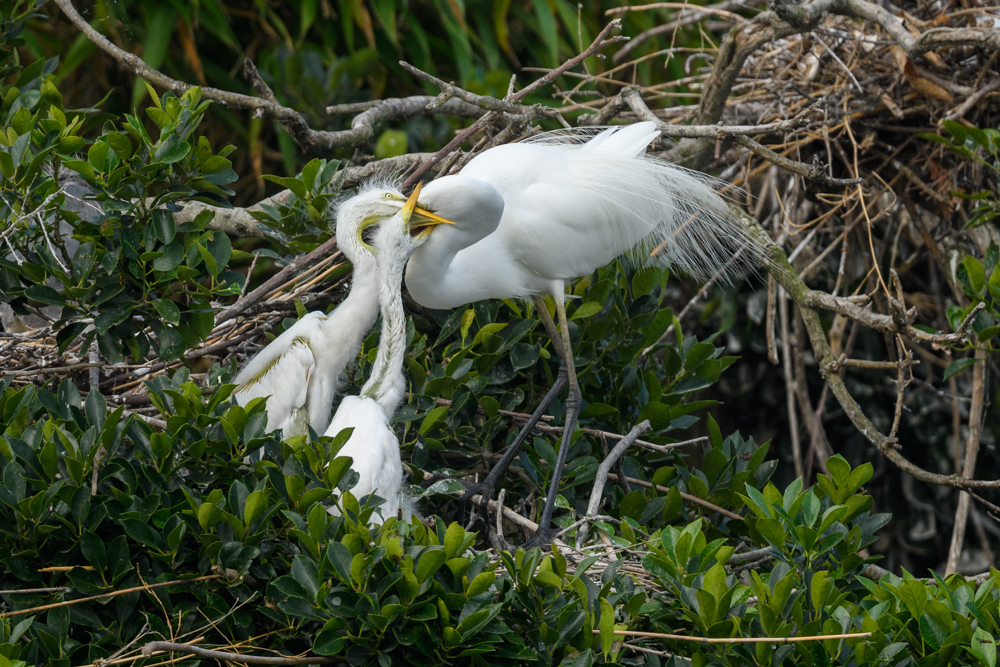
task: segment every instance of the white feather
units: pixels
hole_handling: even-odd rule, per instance
[[[440,227],[410,261],[406,273],[407,286],[418,303],[431,308],[450,308],[481,299],[520,297],[546,292],[561,300],[565,282],[587,274],[622,255],[673,266],[703,280],[725,267],[738,249],[743,249],[734,271],[753,269],[764,257],[759,244],[715,190],[713,179],[644,155],[646,145],[659,134],[652,122],[599,132],[562,130],[524,142],[495,147],[472,159],[458,175],[438,179],[426,187],[421,198],[434,212],[457,223],[453,228]]]
[[[377,524],[401,511],[403,518],[420,517],[414,501],[402,488],[402,465],[398,440],[390,423],[402,397],[405,385],[402,369],[405,352],[405,315],[402,304],[401,283],[406,262],[414,250],[426,239],[425,235],[411,237],[409,231],[409,215],[400,213],[380,224],[374,240],[379,279],[379,300],[382,323],[378,350],[370,378],[362,388],[361,395],[344,397],[325,434],[332,437],[349,427],[355,429],[338,455],[352,457],[351,469],[358,473],[359,479],[350,490],[357,498],[374,493],[386,501],[371,518]],[[331,514],[339,512],[338,507],[331,507]]]

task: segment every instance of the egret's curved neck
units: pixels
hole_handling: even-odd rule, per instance
[[[333,371],[339,373],[343,368],[344,363],[337,361],[340,357],[346,357],[347,363],[356,356],[364,337],[374,324],[379,311],[379,289],[380,281],[377,263],[373,254],[359,242],[352,243],[347,236],[340,244],[340,248],[345,257],[351,261],[353,266],[351,289],[327,320],[326,325],[335,330],[338,342],[339,354],[321,354],[316,357],[320,363],[328,358],[338,367]]]
[[[378,287],[382,324],[378,350],[370,378],[362,388],[361,395],[371,398],[381,406],[387,417],[392,418],[402,398],[405,387],[405,382],[402,372],[406,344],[405,314],[402,302],[401,284],[403,263],[391,261],[380,261],[378,265],[379,283]]]
[[[460,303],[468,303],[463,299],[470,294],[465,272],[459,261],[470,256],[469,250],[496,233],[504,212],[505,204],[504,199],[493,185],[482,180],[459,175],[440,178],[424,188],[424,196],[438,214],[457,223],[453,225],[438,225],[424,244],[414,252],[406,268],[406,284],[412,297],[420,304],[432,308],[451,308],[456,300]]]

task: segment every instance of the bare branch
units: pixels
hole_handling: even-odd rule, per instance
[[[599,466],[596,475],[589,500],[585,519],[595,515],[600,505],[604,487],[608,479],[609,474],[617,461],[622,457],[629,446],[633,445],[638,437],[651,429],[651,424],[647,419],[632,428],[626,436],[619,441]],[[584,543],[588,533],[588,523],[585,521],[577,532],[576,545],[579,550]]]
[[[810,122],[808,116],[814,109],[809,108],[792,118],[768,124],[752,125],[725,125],[721,122],[714,125],[678,125],[666,123],[657,117],[642,100],[638,87],[630,86],[621,91],[620,96],[623,100],[641,120],[654,122],[659,130],[666,136],[682,138],[735,138],[745,135],[755,135],[796,130],[805,126]]]
[[[406,70],[419,78],[429,82],[441,89],[442,93],[428,104],[429,108],[437,109],[454,96],[483,110],[516,115],[525,115],[542,118],[557,118],[561,117],[557,109],[540,104],[525,106],[483,95],[474,94],[442,80],[413,66],[405,61],[399,61],[400,65]]]
[[[961,474],[968,479],[974,475],[982,426],[986,383],[985,378],[988,352],[983,346],[975,350],[976,361],[973,372],[972,404],[969,413],[969,424],[964,463]],[[970,507],[970,493],[962,492],[959,497],[952,537],[946,565],[945,576],[956,572],[963,548],[966,524]]]
[[[877,330],[905,335],[924,342],[962,341],[967,335],[964,330],[975,313],[971,314],[960,330],[952,335],[932,335],[914,328],[907,322],[899,322],[891,316],[877,314],[859,307],[851,300],[810,290],[788,262],[783,250],[771,242],[757,221],[747,214],[742,214],[749,227],[755,228],[762,243],[772,246],[768,270],[778,283],[787,291],[798,307],[822,376],[852,423],[886,458],[904,472],[923,482],[966,490],[977,488],[1000,488],[1000,481],[977,480],[955,474],[943,475],[920,468],[900,453],[897,441],[880,432],[851,394],[837,371],[837,359],[830,348],[822,323],[814,307],[827,307]],[[910,310],[907,316],[915,316],[915,310]]]
[[[166,641],[155,641],[146,644],[141,651],[143,656],[149,657],[158,652],[175,652],[188,653],[212,660],[223,662],[233,662],[251,665],[301,665],[341,663],[342,659],[338,658],[317,656],[287,657],[265,656],[256,656],[232,653],[206,649],[193,645]]]
[[[621,19],[614,19],[601,31],[589,47],[582,53],[569,60],[519,91],[507,96],[504,101],[512,103],[516,103],[539,88],[547,85],[568,70],[576,66],[608,45],[627,40],[627,36],[606,37],[614,29],[619,29],[621,25]],[[468,128],[460,133],[429,160],[425,162],[411,173],[404,182],[402,187],[404,191],[418,181],[425,172],[460,145],[488,122],[495,120],[498,112],[491,111],[478,119]]]

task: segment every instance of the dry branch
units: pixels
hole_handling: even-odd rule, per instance
[[[973,371],[972,403],[969,415],[969,424],[962,475],[966,478],[974,477],[976,463],[980,442],[980,435],[982,427],[986,380],[987,349],[980,347],[975,352],[976,361]],[[956,511],[955,522],[945,570],[945,576],[956,573],[964,542],[966,524],[970,507],[970,495],[966,491],[959,494],[959,501]]]
[[[814,308],[820,304],[831,306],[831,309],[843,308],[842,313],[861,323],[883,331],[899,334],[927,341],[960,340],[968,335],[961,330],[953,336],[934,336],[913,328],[908,322],[899,323],[891,316],[878,314],[860,308],[849,300],[810,290],[790,265],[783,250],[772,244],[769,272],[794,300],[801,315],[823,378],[855,427],[891,462],[904,472],[923,482],[965,490],[977,488],[1000,488],[1000,481],[977,480],[956,474],[943,475],[920,468],[901,453],[895,439],[881,433],[854,398],[837,372],[837,359],[831,350],[822,324]],[[755,220],[746,216],[748,225],[756,227],[764,243],[771,243]]]
[[[651,429],[651,424],[647,419],[632,428],[628,434],[619,441],[598,467],[583,523],[577,535],[576,542],[578,550],[585,543],[588,531],[587,518],[595,516],[600,505],[604,487],[612,468],[624,454],[628,447],[634,444],[638,437]]]
[[[539,88],[549,84],[565,72],[571,69],[609,45],[629,39],[625,37],[619,36],[609,38],[608,35],[612,30],[620,28],[621,23],[620,19],[615,19],[608,24],[598,35],[588,48],[578,55],[568,60],[558,67],[519,91],[507,96],[503,101],[515,104]],[[412,172],[403,183],[403,190],[417,182],[423,174],[460,145],[488,122],[496,119],[498,112],[492,111],[478,119],[468,128],[460,133],[430,159],[426,161]]]
[[[191,654],[211,660],[226,662],[233,662],[251,665],[302,665],[343,663],[342,659],[330,657],[314,656],[293,656],[287,657],[265,656],[256,656],[232,653],[201,648],[190,644],[165,641],[156,641],[146,644],[142,649],[142,656],[149,657],[158,652],[179,652]]]
[[[652,638],[667,640],[696,642],[710,644],[768,643],[790,643],[819,641],[833,639],[861,638],[873,636],[870,632],[793,637],[696,637],[672,634],[636,631],[616,630],[612,633],[617,636],[626,636]],[[595,629],[594,634],[600,634],[601,630]]]

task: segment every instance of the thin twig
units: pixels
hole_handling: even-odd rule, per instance
[[[316,656],[284,657],[258,656],[230,653],[202,648],[189,644],[161,641],[147,643],[142,649],[143,656],[149,657],[155,652],[180,652],[193,654],[205,658],[219,661],[234,662],[252,665],[303,665],[340,663],[344,661],[340,658]]]
[[[985,395],[985,371],[988,352],[985,345],[975,349],[975,362],[973,370],[972,402],[969,413],[969,422],[964,463],[962,473],[968,479],[974,476],[983,418],[983,410]],[[944,576],[956,573],[962,551],[969,508],[970,498],[969,494],[963,491],[959,495],[958,505],[956,509],[955,522]]]
[[[722,637],[716,638],[688,636],[662,633],[620,630],[616,630],[612,633],[617,636],[628,636],[652,638],[677,641],[687,641],[711,644],[767,643],[791,643],[840,639],[863,638],[872,636],[871,632],[795,637]],[[592,631],[596,635],[602,633],[598,628]]]
[[[629,446],[633,445],[638,437],[652,428],[649,420],[644,420],[632,428],[628,434],[619,441],[598,467],[588,504],[586,513],[588,517],[596,514],[603,494],[603,490],[611,470],[617,461],[622,457]],[[588,524],[585,522],[577,533],[576,540],[576,545],[578,549],[585,543],[588,531]]]
[[[110,598],[126,594],[145,591],[166,586],[187,584],[223,578],[223,573],[204,576],[145,585],[82,598],[44,605],[31,608],[0,613],[0,618],[4,618],[38,612],[61,607],[75,605],[81,603]]]

